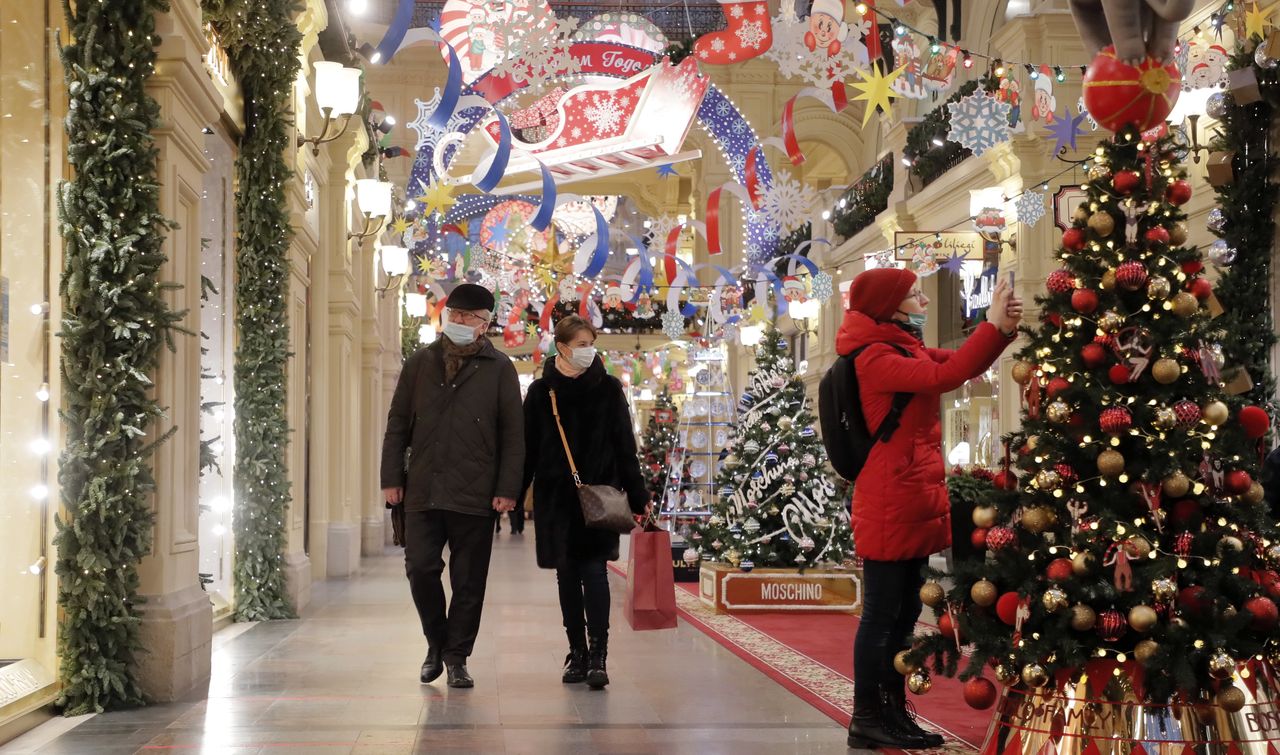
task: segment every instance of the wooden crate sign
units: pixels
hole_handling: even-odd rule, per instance
[[[700,571],[699,590],[701,599],[719,613],[759,613],[782,612],[821,613],[861,613],[862,575],[860,570],[833,571],[810,569],[801,574],[797,569],[755,569],[750,572],[744,572],[727,564],[703,563]]]

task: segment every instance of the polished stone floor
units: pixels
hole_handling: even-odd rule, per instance
[[[441,680],[423,687],[416,678],[425,647],[407,589],[400,550],[364,562],[359,577],[316,585],[313,603],[300,620],[235,626],[216,635],[208,699],[94,716],[50,741],[42,741],[40,728],[0,749],[0,753],[131,755],[135,753],[279,753],[389,755],[417,753],[845,753],[843,728],[683,621],[675,631],[633,632],[621,614],[621,580],[613,574],[614,606],[609,688],[600,692],[558,681],[565,649],[553,573],[535,568],[532,527],[523,536],[502,533],[496,541],[481,634],[469,667],[477,681],[474,690],[451,690]]]

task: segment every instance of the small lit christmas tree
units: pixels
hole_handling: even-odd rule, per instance
[[[852,535],[846,508],[837,483],[826,470],[826,455],[807,404],[804,384],[796,374],[794,361],[786,354],[786,340],[771,326],[756,352],[757,362],[738,405],[737,430],[716,480],[718,495],[710,517],[693,528],[691,546],[703,560],[725,562],[746,570],[756,567],[805,567],[821,563],[841,564],[852,547]]]
[[[669,456],[676,445],[678,436],[678,413],[668,387],[665,383],[656,399],[643,436],[640,450],[642,472],[652,501],[659,502],[663,499],[667,485]]]

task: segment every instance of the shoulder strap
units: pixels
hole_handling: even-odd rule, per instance
[[[900,425],[902,413],[914,394],[906,392],[896,392],[893,397],[890,408],[882,422],[873,434],[871,439],[872,443],[887,441]],[[904,357],[911,357],[910,353],[903,345],[887,342],[883,342]],[[873,344],[867,344],[853,351],[850,356],[854,361],[854,367],[856,376],[856,359],[859,355]]]
[[[577,487],[582,487],[582,483],[573,458],[558,412],[558,408],[555,391],[550,389],[549,393],[553,415],[569,464],[574,482]]]

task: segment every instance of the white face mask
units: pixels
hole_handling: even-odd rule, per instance
[[[458,346],[466,346],[476,342],[476,327],[450,321],[443,326],[443,334],[452,342]]]
[[[592,346],[574,348],[570,350],[571,354],[568,360],[571,365],[577,369],[584,370],[592,365],[596,357],[597,349]]]

